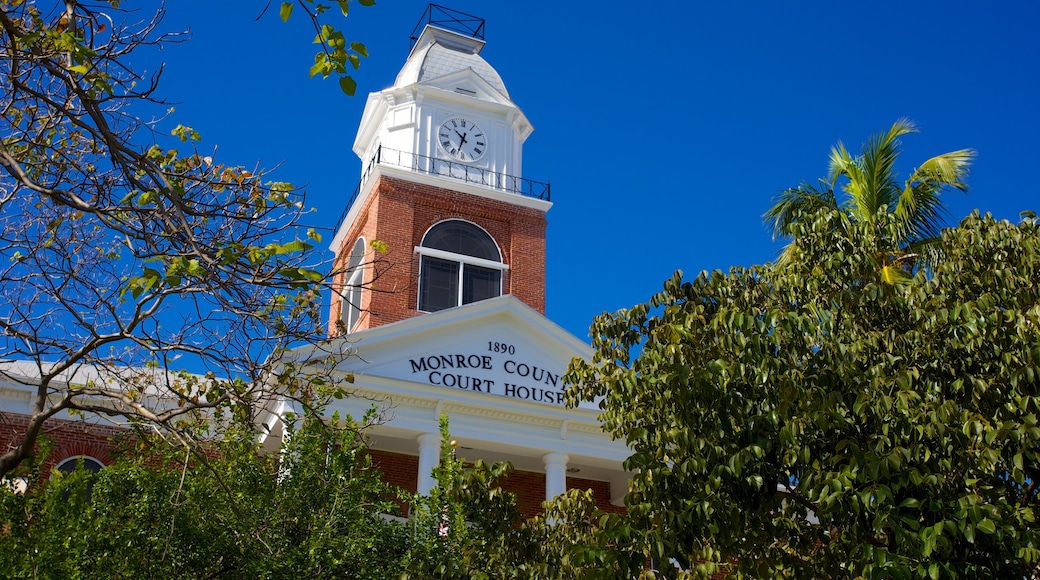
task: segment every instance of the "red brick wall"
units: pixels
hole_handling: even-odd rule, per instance
[[[500,483],[503,490],[516,494],[518,509],[522,517],[529,518],[542,513],[541,503],[545,500],[545,475],[541,473],[536,473],[521,471],[515,471]]]
[[[515,471],[499,483],[503,490],[516,494],[518,510],[524,518],[530,518],[543,512],[541,504],[545,499],[545,475],[541,473],[522,471]],[[375,450],[369,450],[373,461],[373,466],[382,471],[384,482],[415,493],[418,473],[418,457]],[[567,489],[592,489],[598,507],[608,512],[625,513],[625,508],[610,504],[610,482],[567,477]]]
[[[609,482],[579,478],[575,478],[567,477],[567,489],[591,489],[597,506],[600,509],[607,512],[625,514],[628,510],[623,506],[616,506],[610,503],[611,497],[611,485]]]
[[[126,431],[117,427],[88,423],[83,421],[52,419],[45,426],[43,435],[53,442],[52,451],[44,463],[42,472],[46,473],[66,459],[81,456],[92,457],[107,465],[113,461],[109,451],[113,446],[112,438]],[[418,457],[409,455],[376,450],[369,450],[373,466],[382,472],[384,482],[415,494],[418,471]],[[542,513],[541,503],[545,500],[545,477],[542,473],[515,471],[500,483],[504,490],[516,494],[519,511],[523,517],[528,518]],[[624,513],[624,507],[610,505],[611,490],[608,482],[579,478],[567,477],[567,489],[592,489],[598,507],[606,511]],[[28,419],[26,415],[5,413],[0,416],[0,449],[10,449],[24,434]]]
[[[417,492],[418,457],[376,450],[369,450],[373,466],[382,472],[384,482],[412,493]]]
[[[51,452],[43,463],[41,473],[46,473],[66,459],[82,456],[89,456],[107,465],[111,463],[112,459],[109,450],[113,447],[112,438],[126,430],[117,427],[95,424],[77,420],[49,419],[41,432],[41,438],[46,438],[52,442]],[[8,450],[14,447],[23,438],[28,422],[29,416],[13,413],[0,413],[0,449]],[[38,453],[41,447],[37,443],[35,449]]]
[[[385,268],[374,281],[372,275],[381,268],[369,268],[365,281],[372,284],[372,291],[366,291],[362,306],[365,310],[357,329],[371,328],[419,315],[417,308],[419,258],[414,252],[428,228],[445,219],[463,219],[481,226],[495,239],[509,268],[503,278],[503,291],[516,297],[543,314],[545,310],[545,239],[546,219],[542,211],[441,188],[389,177],[380,177],[342,242],[336,264],[340,269],[344,266],[358,238],[363,236],[367,242],[379,240],[389,245],[389,252],[384,256]],[[334,299],[330,311],[330,333],[335,333],[335,321],[339,315],[339,302]],[[335,282],[342,284],[342,274]]]

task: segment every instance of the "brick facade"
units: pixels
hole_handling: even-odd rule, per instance
[[[543,511],[541,504],[545,499],[545,475],[541,473],[522,471],[515,471],[500,482],[502,489],[517,496],[517,507],[522,517],[528,518],[540,515]],[[382,472],[384,482],[412,493],[416,492],[418,471],[418,457],[402,454],[376,450],[369,450],[375,468]],[[609,482],[571,477],[567,477],[567,489],[592,489],[597,506],[605,511],[625,514],[626,508],[610,504],[611,491]]]
[[[370,248],[365,262],[382,261],[366,269],[361,318],[355,330],[363,330],[417,316],[419,257],[414,251],[430,227],[444,220],[460,219],[472,222],[486,230],[495,240],[509,269],[503,273],[503,294],[511,294],[544,315],[545,309],[545,240],[546,222],[544,211],[401,179],[380,176],[343,240],[336,261],[336,268],[344,270],[357,239],[364,238],[367,243],[378,240],[387,244],[390,250],[383,256],[375,255]],[[337,334],[335,321],[340,317],[341,303],[334,299],[330,307],[330,334]],[[342,272],[335,280],[342,285],[345,276]]]
[[[110,452],[113,447],[113,438],[126,430],[114,426],[102,425],[76,420],[50,419],[45,425],[40,436],[52,445],[49,453],[41,466],[41,473],[47,473],[65,460],[82,456],[91,457],[106,465],[113,461]],[[12,413],[0,413],[0,449],[7,450],[15,446],[24,436],[29,419],[27,415]],[[39,442],[35,447],[35,452],[39,453],[41,446]]]

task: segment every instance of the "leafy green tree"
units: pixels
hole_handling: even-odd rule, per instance
[[[284,21],[288,21],[296,8],[301,9],[316,31],[314,43],[319,44],[320,49],[315,55],[314,63],[310,69],[310,77],[320,75],[324,80],[334,73],[338,75],[340,88],[347,96],[354,96],[358,83],[348,74],[348,64],[355,70],[359,69],[361,57],[368,57],[368,52],[364,44],[359,42],[348,42],[342,30],[338,29],[327,21],[326,14],[332,10],[332,5],[312,0],[282,1],[279,8],[279,16]],[[336,7],[343,17],[348,17],[351,0],[335,0]],[[375,5],[375,0],[357,0],[358,4],[365,6]]]
[[[625,516],[600,510],[596,505],[591,491],[574,489],[546,504],[544,514],[527,519],[520,516],[514,495],[501,489],[499,482],[513,470],[508,463],[487,464],[479,460],[469,465],[456,455],[449,436],[446,417],[442,417],[441,431],[443,444],[440,465],[433,471],[438,484],[428,497],[414,497],[410,520],[411,536],[406,577],[423,578],[562,580],[637,577],[650,571],[644,547],[631,542]]]
[[[252,430],[231,433],[205,456],[155,438],[127,439],[126,448],[117,461],[94,476],[82,470],[70,476],[36,477],[26,494],[0,493],[3,505],[0,540],[0,566],[6,578],[356,578],[385,579],[401,572],[407,546],[405,526],[380,516],[397,510],[393,492],[381,483],[353,426],[336,430],[315,419],[306,419],[299,430],[292,429],[280,456],[259,456]]]
[[[161,32],[162,11],[128,12],[118,0],[100,2],[0,0],[0,74],[4,79],[0,107],[0,380],[23,383],[31,393],[28,424],[17,440],[0,449],[0,478],[31,456],[46,421],[61,413],[95,413],[121,423],[142,421],[186,442],[204,417],[254,414],[257,402],[276,396],[295,397],[316,389],[310,377],[291,377],[263,363],[295,342],[321,339],[318,298],[326,278],[309,250],[321,236],[302,222],[307,212],[302,195],[289,184],[271,179],[257,168],[224,163],[198,149],[200,136],[189,126],[150,120],[163,105],[158,89],[160,73],[141,74],[140,54],[173,39]],[[326,21],[328,6],[303,1],[335,73],[341,58],[356,65],[364,46],[345,47],[342,33]]]
[[[967,191],[966,178],[975,152],[969,148],[943,154],[929,159],[911,172],[905,182],[899,183],[896,167],[899,152],[899,138],[917,130],[909,120],[902,119],[895,122],[887,132],[873,136],[863,147],[860,155],[852,156],[840,141],[831,151],[828,176],[816,185],[806,184],[786,190],[779,195],[765,217],[772,225],[775,238],[793,236],[796,232],[792,225],[799,220],[814,219],[816,210],[825,209],[841,212],[857,222],[876,223],[884,212],[893,215],[895,227],[875,257],[881,278],[889,282],[906,279],[905,273],[917,262],[935,264],[934,246],[946,213],[940,194],[951,189]],[[839,185],[846,196],[839,204],[835,190]],[[785,252],[782,262],[788,260],[791,252]]]
[[[513,569],[517,558],[530,554],[530,536],[519,527],[520,519],[514,496],[498,487],[498,480],[511,470],[505,462],[489,465],[479,460],[468,467],[464,459],[456,456],[455,444],[450,438],[447,415],[441,415],[440,428],[442,444],[441,459],[433,474],[437,483],[428,496],[416,496],[412,502],[412,534],[410,542],[408,576],[419,578],[514,578]]]
[[[1030,214],[1018,225],[975,214],[940,235],[944,260],[900,286],[877,281],[874,254],[908,230],[900,214],[881,210],[870,220],[852,219],[826,208],[786,225],[793,236],[788,264],[706,273],[686,282],[678,272],[649,303],[598,317],[592,328],[595,353],[592,362],[574,361],[567,375],[572,399],[601,400],[603,427],[633,449],[625,467],[636,473],[628,499],[630,539],[659,563],[671,562],[701,578],[726,568],[732,577],[1029,578],[1040,564],[1040,527],[1037,523],[1040,438],[1040,224]],[[668,578],[681,574],[667,565],[660,570]]]

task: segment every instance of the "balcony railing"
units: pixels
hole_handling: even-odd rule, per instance
[[[377,165],[401,168],[422,174],[436,176],[485,187],[489,189],[546,201],[550,201],[550,184],[510,175],[443,159],[380,147],[363,171],[361,180],[348,202],[336,226],[337,232],[368,179],[373,168]]]

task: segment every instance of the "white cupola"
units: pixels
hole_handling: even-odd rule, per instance
[[[473,32],[459,25],[462,14],[452,11],[449,19],[435,19],[427,15],[417,28],[421,30],[393,86],[369,95],[353,149],[366,166],[378,156],[391,164],[414,167],[424,173],[449,173],[456,176],[470,167],[480,170],[482,175],[522,176],[522,145],[533,130],[525,115],[511,99],[501,76],[479,55],[484,46],[482,19]],[[443,162],[459,166],[448,170]],[[494,187],[505,184],[486,183]]]
[[[331,246],[337,257],[339,292],[330,309],[330,333],[363,330],[417,316],[510,294],[540,313],[545,311],[545,215],[551,206],[549,184],[521,177],[522,145],[534,129],[511,97],[500,75],[480,54],[484,47],[483,20],[431,4],[411,37],[413,45],[392,87],[369,95],[353,148],[363,161],[362,177],[336,229]],[[363,263],[376,259],[368,248],[372,240],[387,248],[385,267],[364,269]]]

